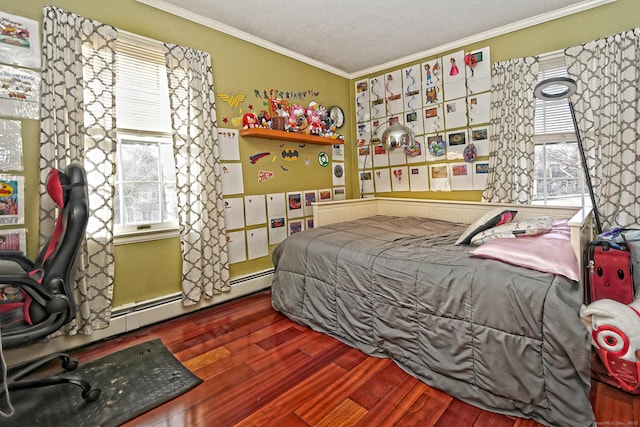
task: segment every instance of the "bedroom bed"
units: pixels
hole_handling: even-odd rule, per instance
[[[411,375],[464,401],[491,411],[532,419],[549,426],[587,426],[595,424],[589,400],[590,378],[590,344],[587,332],[579,319],[582,291],[576,275],[581,257],[574,258],[573,274],[562,270],[549,272],[471,254],[471,246],[454,244],[480,218],[497,210],[517,211],[517,221],[545,216],[553,219],[553,232],[545,233],[546,238],[563,235],[562,240],[553,241],[552,251],[559,251],[560,255],[546,253],[541,256],[562,257],[561,252],[579,254],[592,233],[590,213],[579,209],[551,207],[383,198],[373,198],[314,204],[314,229],[288,237],[272,253],[275,268],[272,290],[273,307],[295,321],[332,336],[370,355],[390,358]],[[505,240],[538,242],[534,236]]]

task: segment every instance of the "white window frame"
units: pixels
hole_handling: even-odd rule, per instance
[[[125,217],[122,176],[121,169],[122,162],[120,158],[122,152],[121,147],[122,141],[127,141],[157,144],[160,152],[160,144],[171,144],[170,118],[166,117],[168,110],[168,92],[165,100],[162,96],[160,101],[152,98],[145,103],[141,103],[144,114],[145,105],[161,105],[165,119],[155,123],[152,115],[150,121],[145,117],[117,121],[117,149],[116,160],[118,192],[121,198],[119,205],[120,210],[120,220],[124,222]],[[165,220],[161,218],[160,221],[126,225],[114,224],[114,244],[124,244],[170,238],[179,236],[179,225],[177,220]],[[160,42],[130,33],[119,31],[118,41],[141,50],[141,56],[145,56],[145,52],[150,52],[150,61],[158,63],[159,56],[163,46]],[[159,179],[158,184],[161,188],[171,181],[163,182],[162,166],[160,163],[158,173]],[[116,94],[116,113],[118,113],[118,105],[123,105],[123,99],[130,99],[124,97],[120,100]],[[136,115],[135,104],[126,104],[127,110],[120,111],[131,111]],[[164,191],[160,191],[160,196],[164,201]],[[138,123],[143,123],[139,129],[135,128]],[[161,207],[161,216],[164,212]],[[162,64],[164,59],[162,53]]]
[[[544,178],[543,176],[544,189],[549,187],[545,184],[555,178],[549,177],[550,169],[547,165],[547,147],[554,144],[563,143],[575,144],[577,149],[578,144],[570,114],[568,104],[565,99],[557,101],[543,101],[536,99],[536,117],[543,115],[549,118],[549,122],[542,122],[536,121],[536,127],[534,139],[537,148],[542,148],[543,152]],[[542,199],[534,199],[531,203],[535,205],[565,205],[585,207],[591,204],[579,154],[576,160],[580,165],[582,179],[574,178],[581,183],[582,192],[576,196],[580,200],[580,204],[569,202],[569,197],[551,199],[545,190]],[[559,68],[566,67],[562,50],[539,57],[540,62],[539,81],[562,75],[557,73]],[[566,203],[562,203],[562,199],[568,202]]]

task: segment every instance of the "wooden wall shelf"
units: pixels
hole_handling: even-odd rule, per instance
[[[260,128],[251,128],[239,131],[241,136],[268,139],[315,144],[328,145],[344,144],[344,140],[312,135],[308,135],[299,133]]]

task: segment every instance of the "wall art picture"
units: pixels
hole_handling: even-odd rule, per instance
[[[15,251],[26,252],[26,229],[22,228],[18,229],[10,229],[0,230],[0,250],[8,250]]]
[[[24,224],[24,177],[18,176],[0,175],[0,224]]]
[[[31,68],[40,68],[41,64],[40,59],[40,40],[37,21],[32,20],[2,12],[0,12],[0,62]]]
[[[0,66],[0,115],[9,116],[13,118],[35,119],[39,119],[40,93],[40,74],[30,70],[18,68],[11,66]]]

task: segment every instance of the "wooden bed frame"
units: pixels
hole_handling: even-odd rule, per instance
[[[488,203],[399,198],[374,197],[374,198],[351,199],[347,200],[315,203],[313,207],[314,225],[315,227],[377,215],[402,216],[414,216],[470,224],[479,218],[485,213],[497,207],[509,207],[518,211],[516,219],[524,219],[547,215],[557,219],[568,218],[571,231],[571,242],[580,267],[582,272],[582,255],[586,242],[593,239],[594,234],[591,208],[565,207],[534,205]]]

